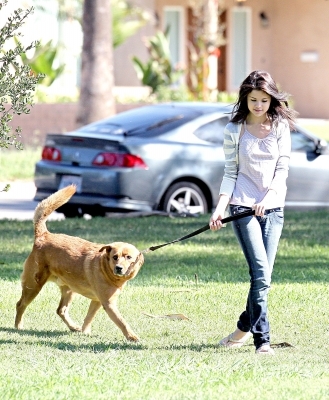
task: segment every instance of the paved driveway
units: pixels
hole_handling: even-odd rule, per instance
[[[8,192],[0,192],[0,220],[5,219],[28,220],[32,220],[33,218],[35,208],[38,202],[32,201],[35,193],[35,187],[33,182],[19,181],[14,182],[10,182],[10,188]],[[60,213],[53,212],[47,220],[55,220],[64,219],[64,215]],[[0,182],[0,190],[2,190],[8,182]]]
[[[39,202],[33,201],[36,189],[33,182],[19,181],[10,182],[10,188],[8,192],[0,192],[0,220],[6,219],[25,220],[33,220],[34,211],[38,203]],[[128,218],[153,215],[167,215],[166,213],[158,211],[154,211],[152,212],[141,212],[119,213],[107,213],[107,217],[116,218]],[[48,220],[61,220],[65,219],[64,214],[55,211],[49,216]],[[0,191],[4,188],[8,182],[0,182]],[[83,216],[87,219],[92,218],[89,216]]]

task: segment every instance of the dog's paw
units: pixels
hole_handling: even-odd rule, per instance
[[[129,333],[126,337],[128,341],[135,342],[136,342],[140,341],[139,337],[133,333]]]
[[[70,331],[75,332],[82,332],[82,328],[80,326],[76,325],[73,325],[69,326]]]

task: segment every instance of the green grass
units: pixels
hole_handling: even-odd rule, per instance
[[[248,274],[244,259],[229,226],[216,233],[208,231],[189,240],[165,247],[145,255],[145,263],[137,277],[127,285],[120,298],[119,309],[142,340],[138,343],[128,343],[118,329],[101,310],[96,317],[91,336],[69,332],[55,312],[59,299],[59,290],[54,284],[48,284],[27,310],[25,316],[25,331],[16,331],[13,327],[16,302],[20,296],[19,278],[24,260],[31,248],[33,240],[33,227],[30,221],[0,221],[1,236],[0,271],[0,391],[2,399],[122,399],[127,400],[144,399],[228,399],[247,398],[278,399],[328,399],[329,389],[328,311],[329,307],[328,274],[329,255],[328,248],[328,211],[317,211],[302,213],[287,211],[285,227],[276,262],[269,302],[272,342],[277,354],[273,357],[256,356],[252,344],[236,350],[221,349],[217,345],[218,341],[234,329],[237,317],[243,309],[248,289]],[[141,250],[182,236],[207,223],[209,215],[194,219],[174,219],[158,217],[116,219],[98,218],[87,221],[80,219],[48,222],[51,232],[62,232],[102,243],[120,240],[131,242]],[[88,307],[88,300],[78,295],[72,306],[72,317],[81,323]],[[183,312],[191,321],[181,321],[147,317],[142,312],[158,315]],[[277,347],[286,342],[295,347]]]
[[[22,150],[12,149],[6,149],[2,148],[4,149],[0,149],[0,181],[5,182],[5,181],[24,180],[29,180],[33,179],[35,163],[40,160],[41,156],[41,148],[26,148]]]

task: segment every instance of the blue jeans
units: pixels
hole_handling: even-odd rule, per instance
[[[232,222],[234,232],[239,242],[249,267],[250,281],[250,288],[247,300],[246,309],[240,316],[237,325],[240,330],[246,332],[252,332],[256,349],[263,345],[270,343],[270,328],[267,314],[268,302],[268,294],[270,287],[272,271],[283,226],[284,218],[284,214],[283,209],[268,210],[263,217],[246,217]],[[235,205],[230,205],[231,216],[232,215],[245,211],[249,208]]]

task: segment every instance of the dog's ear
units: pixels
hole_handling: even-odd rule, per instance
[[[144,263],[144,257],[142,253],[139,253],[137,263],[138,261],[138,263],[141,268]]]
[[[142,253],[139,253],[134,262],[131,263],[125,275],[128,276],[132,273],[134,273],[134,277],[138,272],[140,268],[141,268],[144,263],[144,257]]]
[[[104,246],[98,251],[100,252],[104,251],[105,249],[108,254],[112,249],[112,245],[109,244]]]

